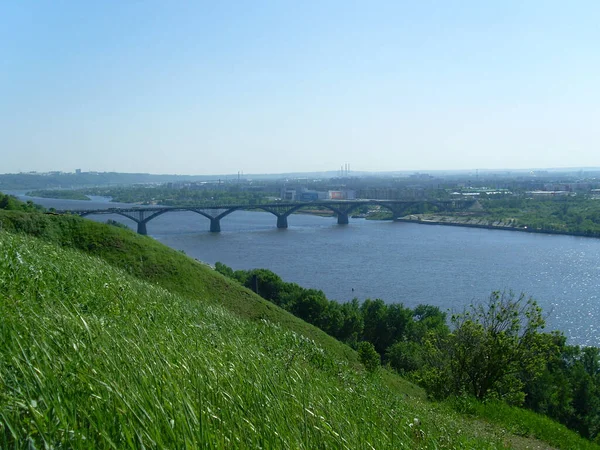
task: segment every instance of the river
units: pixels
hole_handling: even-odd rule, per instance
[[[410,308],[425,302],[453,312],[460,311],[471,302],[485,300],[493,290],[511,290],[517,293],[524,292],[538,300],[547,317],[547,329],[561,329],[573,344],[600,346],[600,239],[580,237],[528,233],[357,219],[350,219],[350,225],[339,226],[334,218],[305,215],[290,216],[288,230],[277,230],[275,216],[264,212],[237,211],[221,220],[222,233],[209,233],[209,220],[193,212],[166,213],[148,223],[148,234],[160,242],[210,264],[220,261],[236,269],[266,268],[274,271],[286,281],[323,290],[330,299],[345,301],[354,298],[380,298],[388,302],[402,302]],[[104,208],[130,205],[110,203],[105,199],[95,198],[90,202],[34,198],[35,203],[60,209]],[[126,224],[135,230],[135,224],[122,216],[96,215],[88,218],[105,222],[110,218]]]

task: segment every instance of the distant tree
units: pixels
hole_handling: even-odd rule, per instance
[[[364,366],[367,371],[371,373],[376,371],[380,364],[380,357],[374,347],[372,343],[365,341],[359,343],[358,349],[359,357],[361,362]]]
[[[417,342],[422,342],[428,332],[433,331],[437,333],[448,334],[447,315],[437,307],[432,305],[420,304],[412,310],[412,322],[410,328],[410,332],[409,336],[410,340]]]
[[[339,331],[338,338],[343,341],[353,345],[358,342],[359,338],[363,333],[363,318],[361,313],[359,300],[355,298],[352,301],[342,304],[341,309],[343,317],[343,324]]]
[[[253,284],[254,282],[253,277],[256,277],[258,290],[258,294],[264,298],[273,302],[274,303],[279,304],[281,300],[280,295],[284,282],[278,275],[271,271],[266,269],[255,269],[247,273],[247,277],[244,285],[252,290],[254,288]]]
[[[400,303],[395,303],[387,305],[386,324],[388,339],[389,340],[386,344],[386,349],[395,343],[405,338],[413,324],[413,311]]]
[[[363,339],[373,344],[376,350],[379,354],[383,354],[386,348],[391,344],[387,321],[387,314],[388,310],[387,306],[383,300],[379,299],[374,300],[366,299],[361,306],[361,313],[363,317]]]
[[[326,313],[328,309],[329,303],[324,294],[320,291],[309,289],[302,296],[301,295],[291,307],[291,312],[298,317],[310,323],[323,328],[327,326]]]
[[[234,277],[234,272],[232,268],[220,262],[216,262],[215,265],[215,270],[225,276],[232,279],[236,277]]]
[[[423,346],[417,342],[411,341],[401,341],[395,343],[386,350],[385,357],[385,361],[395,370],[401,373],[407,373],[416,371],[423,365]]]

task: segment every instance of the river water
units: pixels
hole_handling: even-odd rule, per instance
[[[402,302],[410,308],[425,302],[453,312],[460,311],[471,302],[485,300],[493,290],[509,290],[535,297],[547,316],[547,329],[558,329],[564,332],[570,343],[600,346],[600,239],[445,226],[423,225],[397,222],[350,219],[350,225],[338,226],[335,218],[304,215],[293,215],[288,218],[289,229],[277,230],[275,216],[264,212],[237,211],[221,220],[222,233],[209,233],[209,220],[193,212],[166,213],[148,223],[148,234],[159,241],[188,255],[211,264],[220,261],[235,269],[266,268],[278,273],[284,280],[323,290],[328,298],[343,301],[353,299],[380,298],[388,302]],[[106,199],[94,198],[92,202],[43,199],[33,199],[36,203],[59,209],[85,209],[127,206],[123,204],[108,203]],[[96,215],[88,218],[105,222],[110,218],[126,224],[135,230],[135,224],[122,216]]]

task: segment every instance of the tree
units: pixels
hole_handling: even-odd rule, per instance
[[[225,276],[231,279],[234,279],[234,272],[232,268],[218,261],[215,264],[215,270]]]
[[[389,341],[386,346],[386,349],[394,343],[404,339],[412,325],[413,319],[413,311],[400,303],[395,303],[387,306],[386,324]]]
[[[387,325],[387,314],[388,308],[384,301],[380,299],[372,300],[367,298],[361,306],[361,310],[364,325],[363,330],[363,339],[372,343],[379,354],[383,354],[388,346],[391,345],[389,331]]]
[[[278,275],[271,271],[266,269],[255,269],[247,273],[247,278],[244,284],[250,289],[254,289],[254,277],[256,277],[256,285],[259,295],[264,298],[271,301],[276,304],[280,304],[280,293],[283,287],[284,283],[282,279]]]
[[[380,363],[380,357],[374,347],[372,343],[365,341],[361,341],[358,347],[359,358],[361,362],[365,367],[368,372],[373,373],[379,367]]]
[[[434,331],[443,334],[448,334],[448,327],[446,321],[446,313],[442,312],[438,307],[430,305],[419,304],[412,312],[412,321],[410,329],[410,339],[417,342],[422,342],[429,331]]]
[[[423,358],[422,353],[424,348],[419,343],[412,341],[401,341],[396,343],[386,349],[385,360],[392,368],[401,373],[412,372],[417,370],[422,366]]]
[[[341,309],[343,317],[343,324],[337,337],[344,342],[351,344],[355,344],[359,339],[363,332],[363,318],[360,309],[360,305],[358,299],[354,298],[351,302],[347,302],[342,305]]]
[[[327,325],[324,319],[328,306],[329,301],[322,292],[312,289],[307,289],[296,301],[291,307],[291,312],[296,316],[304,320],[321,328]]]
[[[452,316],[453,332],[446,337],[429,338],[430,356],[444,361],[429,361],[428,368],[433,370],[425,371],[424,378],[433,390],[433,396],[444,396],[450,394],[468,394],[480,399],[488,397],[498,398],[511,404],[522,404],[525,396],[523,391],[524,379],[533,380],[542,374],[548,358],[548,348],[553,342],[540,332],[545,325],[541,309],[534,300],[522,294],[517,298],[512,292],[496,292],[492,293],[486,304],[472,305],[462,313]]]

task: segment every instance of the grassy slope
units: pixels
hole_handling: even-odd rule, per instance
[[[277,329],[277,333],[294,332],[311,339],[322,349],[327,360],[350,367],[357,365],[356,354],[350,349],[311,326],[301,321],[226,279],[205,266],[146,237],[136,235],[128,231],[73,217],[66,217],[0,212],[0,220],[4,229],[19,230],[38,235],[63,246],[73,246],[99,256],[123,270],[169,290],[178,299],[177,304],[210,311],[214,308],[244,329],[240,336],[251,336],[257,328]],[[407,420],[415,415],[423,419],[427,439],[441,447],[451,447],[464,438],[469,442],[469,447],[480,447],[487,440],[493,448],[501,441],[517,447],[538,446],[534,442],[505,434],[502,429],[451,413],[449,407],[423,402],[421,391],[398,377],[383,371],[378,380],[366,383],[370,390],[366,397],[380,408],[378,416],[389,414],[389,422],[380,422],[376,425],[384,431],[388,427],[399,427],[397,438],[404,432],[403,442],[414,444],[415,436],[411,429],[406,437]],[[564,448],[584,448],[588,444],[562,429],[561,439],[548,439],[554,445]],[[131,310],[142,311],[149,298],[141,291],[151,291],[159,288],[140,284],[139,294],[128,300],[137,305]],[[275,361],[290,360],[289,355],[300,353],[287,340],[275,355]],[[216,305],[224,306],[238,317],[258,321],[258,327],[230,316]],[[148,353],[139,353],[141,364],[146,364],[157,355],[151,348]],[[63,265],[64,256],[52,256],[53,261],[41,261],[42,265]],[[354,371],[344,369],[347,377],[364,386]],[[343,415],[364,406],[354,405],[352,400],[340,407],[349,409]],[[357,432],[355,444],[365,446],[368,439]],[[234,348],[241,346],[243,338],[230,347],[232,360],[236,360]],[[338,377],[334,377],[337,381],[321,392],[340,389]],[[84,273],[93,272],[95,265],[100,264],[103,272],[109,268],[96,261]],[[306,374],[308,378],[298,378],[312,385],[315,374]],[[59,250],[46,246],[45,255],[51,255]],[[187,414],[174,407],[183,403],[170,403],[176,414]],[[26,247],[43,245],[33,241],[20,244]],[[506,423],[510,416],[503,418],[490,418],[495,422]],[[170,326],[180,318],[171,318],[162,325]],[[195,361],[197,371],[201,370],[205,361]],[[473,435],[482,436],[484,441],[470,441]],[[141,335],[128,340],[139,345]],[[68,260],[77,260],[78,256],[68,252]],[[117,277],[126,277],[129,283],[135,282],[123,273],[118,273]],[[298,446],[307,436],[296,436]],[[285,384],[277,385],[275,390],[288,389]],[[383,403],[378,403],[377,395],[387,398]],[[226,330],[235,325],[225,324],[219,330]],[[181,382],[170,380],[169,389]],[[331,376],[330,370],[319,367],[327,376]],[[219,331],[217,335],[221,340],[227,334]],[[269,323],[279,324],[280,329],[264,324]],[[86,268],[84,264],[75,263],[74,267]],[[112,361],[119,367],[124,361]],[[547,439],[543,434],[534,433],[543,439]],[[178,355],[185,355],[186,351],[180,350]],[[96,364],[90,360],[88,368]],[[112,343],[113,348],[123,343]],[[225,446],[225,441],[215,444]],[[234,389],[243,389],[241,384]],[[131,321],[123,316],[126,323]],[[250,354],[258,350],[248,350]],[[295,356],[291,360],[296,365]]]
[[[1,314],[0,341],[0,447],[61,446],[80,448],[198,447],[287,448],[391,448],[418,443],[444,447],[498,448],[501,444],[490,436],[478,440],[437,411],[416,411],[415,405],[385,387],[378,379],[365,378],[342,361],[335,360],[310,340],[266,321],[259,323],[241,319],[222,307],[191,301],[128,275],[97,259],[26,237],[0,232]],[[409,424],[416,412],[423,413],[421,430],[413,431]]]
[[[265,319],[283,326],[316,341],[330,352],[357,365],[358,361],[355,352],[345,345],[314,327],[222,276],[207,266],[148,237],[136,234],[128,230],[110,226],[73,216],[64,216],[37,214],[29,214],[13,211],[0,211],[0,219],[1,227],[9,231],[21,231],[53,242],[65,247],[73,247],[92,255],[98,256],[111,264],[147,281],[158,284],[172,292],[188,297],[223,306],[242,317],[256,320]]]

